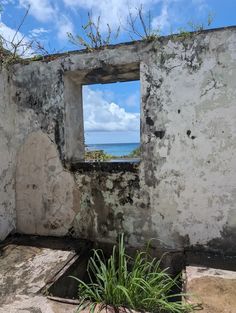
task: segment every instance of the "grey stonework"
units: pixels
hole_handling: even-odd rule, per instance
[[[4,239],[10,232],[60,236],[69,235],[114,243],[119,232],[125,232],[129,244],[133,246],[143,245],[151,237],[156,248],[180,250],[187,247],[200,245],[206,248],[231,253],[236,253],[236,63],[236,28],[231,28],[212,30],[185,36],[164,37],[152,42],[137,42],[108,47],[103,50],[75,52],[49,57],[44,60],[15,65],[8,71],[2,69],[0,90],[0,239]],[[132,80],[141,79],[141,162],[136,170],[104,168],[80,171],[77,165],[84,157],[84,144],[81,84]]]

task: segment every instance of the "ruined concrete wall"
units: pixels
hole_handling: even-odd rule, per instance
[[[10,93],[11,91],[8,79],[8,73],[3,70],[0,73],[0,240],[2,240],[14,229],[15,225],[15,192],[14,188],[15,166],[15,124],[15,105],[11,102]]]
[[[219,248],[235,252],[236,220],[235,192],[236,188],[236,109],[235,105],[236,93],[236,34],[235,29],[230,31],[213,32],[180,41],[170,41],[162,47],[160,54],[154,55],[142,63],[142,140],[143,153],[140,178],[142,186],[150,194],[150,204],[152,212],[152,224],[153,232],[162,242],[174,248],[192,245],[206,245],[213,248]]]
[[[71,226],[80,205],[79,201],[75,201],[78,197],[78,189],[74,185],[74,180],[72,175],[64,169],[59,158],[57,148],[50,140],[47,134],[40,131],[30,134],[20,148],[17,156],[16,177],[16,202],[17,232],[28,234],[47,235],[64,236],[68,234],[68,230]]]
[[[29,64],[28,66],[16,65],[12,77],[12,96],[17,105],[16,139],[17,143],[16,170],[15,192],[16,206],[16,231],[21,233],[28,234],[62,236],[67,235],[73,221],[78,211],[79,206],[78,195],[78,190],[74,183],[74,177],[64,168],[65,154],[64,148],[65,144],[64,132],[65,126],[64,83],[62,77],[61,64],[54,66],[38,62]]]
[[[59,236],[70,235],[85,237],[79,231],[75,232],[73,228],[78,229],[78,214],[83,196],[79,187],[75,182],[74,174],[69,172],[71,163],[82,159],[84,146],[83,122],[81,96],[81,86],[70,74],[76,73],[83,78],[83,69],[98,67],[103,65],[103,58],[110,58],[104,49],[101,53],[101,58],[96,58],[87,53],[66,55],[55,59],[51,58],[46,61],[33,62],[26,65],[18,64],[14,66],[12,78],[12,89],[11,94],[17,106],[17,115],[16,136],[17,144],[16,171],[16,231],[24,234],[51,235]],[[133,58],[131,53],[126,52],[128,57],[127,62],[131,63],[137,59],[137,53]],[[111,54],[118,65],[120,61],[115,50]],[[125,45],[119,53],[126,50]],[[130,50],[136,49],[130,45]],[[98,53],[93,51],[94,56]]]
[[[147,202],[144,198],[140,197],[140,186],[138,165],[130,164],[126,170],[124,164],[113,164],[113,169],[105,164],[101,166],[97,165],[91,165],[91,169],[87,164],[87,169],[81,164],[80,169],[75,174],[76,183],[80,191],[81,196],[80,201],[80,210],[74,222],[72,229],[72,235],[99,241],[104,242],[116,242],[119,233],[125,233],[126,237],[130,245],[137,245],[141,238],[147,238],[149,233],[148,219],[143,220],[147,210]]]
[[[235,253],[236,213],[235,199],[236,181],[235,177],[236,165],[236,110],[235,106],[236,88],[236,28],[230,28],[182,37],[165,37],[153,42],[145,42],[122,45],[88,53],[72,53],[25,65],[19,64],[15,66],[12,78],[11,96],[17,108],[15,146],[18,153],[16,161],[16,209],[18,216],[17,231],[45,235],[70,235],[110,242],[114,241],[121,230],[128,235],[130,245],[141,244],[154,237],[156,246],[175,249],[199,245]],[[76,107],[75,99],[80,99],[81,83],[96,82],[105,78],[114,81],[117,77],[121,80],[136,78],[137,64],[140,65],[140,78],[142,91],[141,128],[142,158],[137,172],[128,170],[104,171],[97,170],[83,171],[78,166],[71,171],[72,165],[82,157],[82,113],[80,100]],[[73,90],[71,98],[68,87]],[[33,227],[27,228],[27,221]]]

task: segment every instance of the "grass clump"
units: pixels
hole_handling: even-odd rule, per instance
[[[128,157],[137,158],[141,156],[141,149],[139,145],[137,148],[136,148],[128,154]]]
[[[72,277],[78,281],[78,295],[80,302],[79,311],[88,308],[93,312],[99,303],[99,310],[109,305],[117,308],[122,306],[139,311],[143,311],[163,313],[166,312],[180,313],[192,311],[192,306],[179,300],[174,302],[176,297],[180,297],[181,295],[173,295],[172,291],[177,285],[177,280],[170,277],[165,270],[160,269],[160,260],[154,259],[151,260],[147,252],[138,252],[134,258],[129,257],[126,253],[124,245],[123,234],[120,238],[118,248],[114,245],[112,254],[106,262],[102,250],[94,250],[93,255],[89,260],[87,271],[89,277],[90,283],[86,283],[76,277]]]
[[[85,154],[85,161],[94,162],[99,162],[110,161],[112,158],[112,156],[106,153],[102,150],[95,150],[93,151],[86,151]]]

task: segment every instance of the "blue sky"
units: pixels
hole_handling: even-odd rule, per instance
[[[236,0],[230,0],[0,0],[4,9],[0,16],[0,34],[9,40],[11,40],[28,5],[30,5],[30,10],[26,20],[19,33],[18,38],[23,35],[26,41],[33,37],[40,41],[50,53],[79,49],[69,42],[67,36],[68,32],[81,34],[81,27],[86,21],[87,12],[90,11],[94,17],[101,15],[101,31],[105,34],[107,22],[114,31],[121,24],[120,35],[116,42],[130,41],[126,23],[129,12],[136,14],[136,9],[142,4],[144,12],[151,11],[152,18],[151,23],[153,29],[160,29],[161,34],[165,35],[171,32],[176,32],[178,28],[185,27],[189,21],[196,23],[206,23],[208,14],[213,14],[213,21],[210,28],[236,25]],[[84,97],[84,118],[86,139],[86,143],[133,142],[139,141],[140,86],[139,82],[130,82],[105,85],[86,86],[83,93]]]

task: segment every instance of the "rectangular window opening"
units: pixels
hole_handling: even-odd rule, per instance
[[[82,86],[84,132],[85,144],[85,162],[139,162],[140,158],[140,80],[132,81],[86,85]]]

